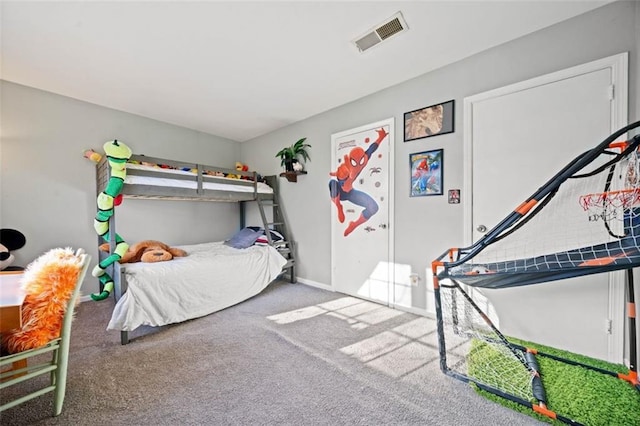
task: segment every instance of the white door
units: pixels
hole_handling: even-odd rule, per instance
[[[332,135],[332,165],[329,183],[329,195],[332,201],[331,220],[332,244],[332,286],[334,290],[366,299],[386,304],[392,299],[390,295],[393,272],[393,248],[390,228],[393,204],[392,195],[392,163],[394,123],[392,118]]]
[[[483,230],[492,228],[577,155],[593,147],[626,123],[626,104],[613,98],[626,99],[626,65],[627,57],[623,54],[465,99],[466,151],[471,157],[467,164],[467,193],[472,195],[471,207],[466,233],[474,242],[480,238]],[[505,334],[599,358],[621,362],[623,351],[623,271],[610,274],[602,274],[537,285],[498,290],[486,290],[482,293],[489,298],[498,312],[500,327]],[[570,285],[577,279],[580,285]]]

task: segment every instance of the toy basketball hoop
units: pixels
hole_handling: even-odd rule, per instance
[[[584,211],[588,211],[592,213],[589,218],[591,221],[601,218],[606,221],[618,218],[622,219],[624,212],[640,203],[640,188],[622,190],[588,194],[579,197],[579,202]]]

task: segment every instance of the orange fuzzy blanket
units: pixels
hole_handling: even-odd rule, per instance
[[[73,294],[77,279],[82,267],[82,260],[69,248],[57,248],[49,251],[41,256],[29,265],[25,271],[22,282],[22,286],[26,293],[26,297],[22,306],[22,328],[3,333],[0,341],[2,352],[15,353],[42,346],[59,336],[68,301]]]

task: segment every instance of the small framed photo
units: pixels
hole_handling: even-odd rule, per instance
[[[448,191],[448,203],[451,204],[459,204],[460,202],[460,189],[451,189],[449,190]]]
[[[454,99],[446,102],[404,113],[404,142],[450,133],[454,132]]]
[[[420,196],[443,195],[443,149],[438,149],[424,152],[410,154],[410,170],[411,174],[410,181],[410,197]]]

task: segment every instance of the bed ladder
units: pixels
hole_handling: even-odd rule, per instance
[[[258,194],[257,202],[264,229],[266,230],[271,229],[276,230],[284,236],[284,240],[280,241],[273,241],[269,232],[264,232],[270,245],[277,249],[279,253],[287,259],[287,263],[283,266],[283,270],[289,270],[290,283],[296,283],[295,253],[295,249],[293,241],[291,241],[289,232],[284,215],[282,211],[279,198],[276,190],[272,197],[267,198]],[[277,185],[277,176],[267,176],[265,178],[270,186],[275,189],[273,185]],[[270,182],[271,177],[276,182]],[[266,214],[269,208],[271,214]]]

